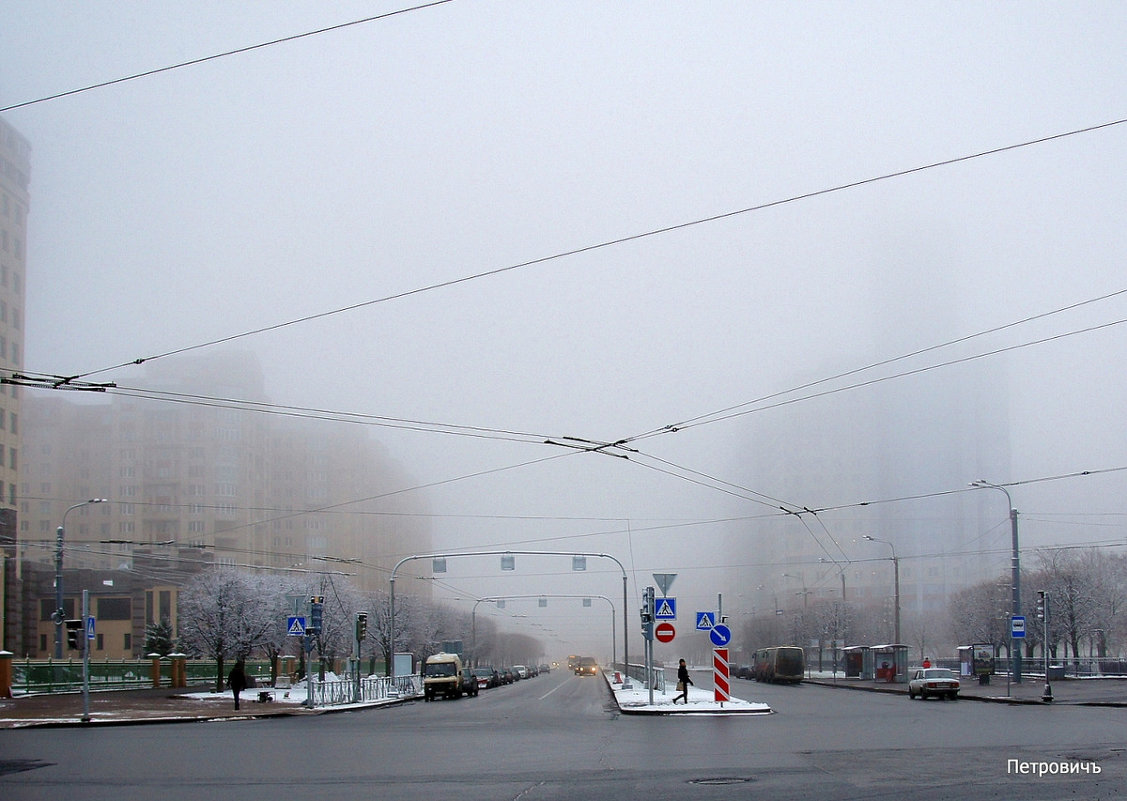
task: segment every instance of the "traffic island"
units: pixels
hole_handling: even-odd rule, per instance
[[[769,705],[735,698],[722,702],[714,701],[714,691],[689,687],[688,701],[673,703],[673,698],[680,694],[666,690],[654,689],[651,700],[650,691],[634,678],[629,689],[624,689],[621,681],[616,682],[614,676],[603,673],[603,677],[620,712],[624,714],[653,715],[766,715],[774,713]]]

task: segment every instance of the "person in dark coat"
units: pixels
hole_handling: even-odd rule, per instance
[[[239,659],[230,672],[228,678],[228,685],[232,692],[234,697],[234,708],[238,711],[240,702],[240,693],[247,688],[248,683],[246,678],[244,660]]]
[[[687,696],[688,690],[688,686],[693,684],[688,671],[685,660],[683,658],[679,660],[677,675],[678,682],[677,688],[681,695],[674,696],[672,703],[676,704],[678,698],[682,698],[685,704],[688,704]]]

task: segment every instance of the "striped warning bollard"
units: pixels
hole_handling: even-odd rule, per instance
[[[730,700],[728,648],[714,648],[714,700],[721,703]]]

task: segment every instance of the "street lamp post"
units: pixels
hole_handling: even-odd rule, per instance
[[[1011,558],[1012,596],[1012,616],[1021,616],[1020,563],[1019,536],[1018,531],[1018,510],[1014,508],[1011,496],[1005,487],[989,482],[983,479],[969,483],[971,487],[997,489],[1006,495],[1011,525],[1012,553]],[[1012,679],[1014,683],[1022,683],[1022,657],[1020,643],[1015,649],[1011,636],[1011,667]]]
[[[874,542],[881,542],[890,546],[892,555],[891,558],[894,568],[894,638],[897,644],[901,644],[901,598],[899,572],[898,558],[896,554],[895,547],[892,542],[874,537],[870,535],[863,535],[863,539]]]
[[[65,618],[63,591],[63,548],[67,515],[74,510],[90,504],[104,503],[108,499],[100,498],[93,498],[74,505],[64,511],[61,524],[57,529],[55,563],[55,590],[56,610],[54,615],[56,628],[55,645],[55,659],[62,659],[63,651],[63,626]],[[85,631],[85,621],[83,621],[83,630]]]
[[[802,593],[804,600],[804,611],[808,606],[808,599],[809,591],[805,582],[805,579],[801,576],[787,573],[783,573],[782,576],[797,579],[799,580],[803,587]]]
[[[828,563],[834,565],[839,571],[841,581],[842,593],[842,601],[844,602],[847,600],[846,595],[846,578],[844,568],[845,567],[833,561],[823,558],[819,558],[819,563]]]

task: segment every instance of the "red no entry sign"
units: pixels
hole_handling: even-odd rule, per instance
[[[654,630],[654,635],[657,640],[662,643],[669,643],[675,638],[675,628],[670,622],[662,622],[657,625]]]

